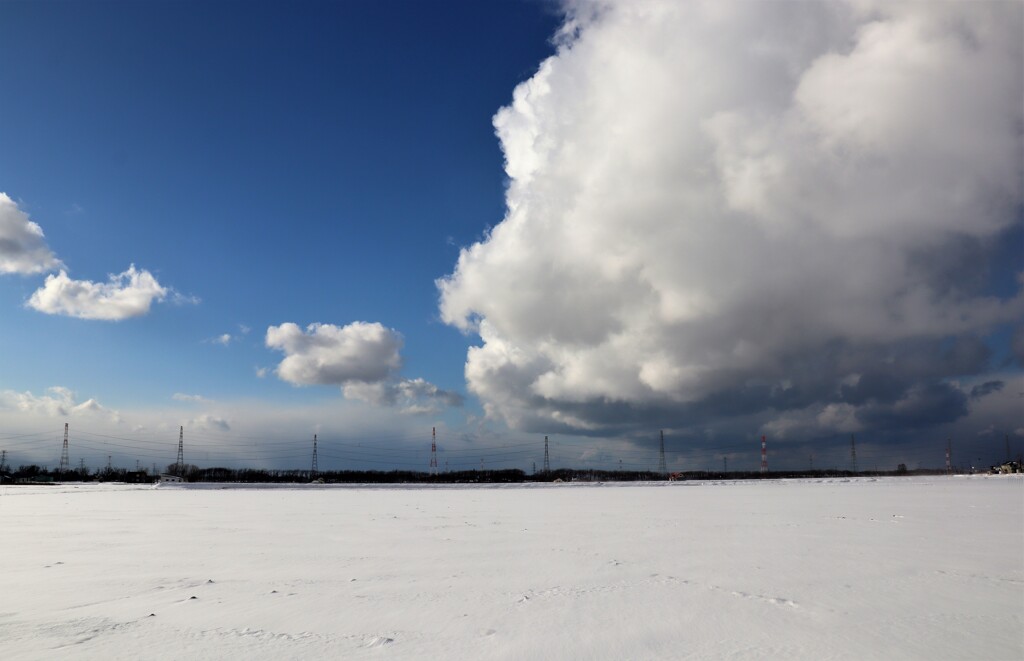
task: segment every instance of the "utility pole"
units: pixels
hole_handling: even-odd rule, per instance
[[[550,472],[549,447],[548,436],[544,436],[544,452],[543,469],[543,473],[546,474]]]
[[[0,473],[4,472],[6,461],[6,450],[2,450],[0,453]]]
[[[63,474],[69,470],[69,453],[68,442],[69,438],[68,429],[68,423],[65,423],[64,432],[62,451],[58,471],[58,473]]]
[[[659,457],[658,472],[663,476],[667,476],[667,469],[665,457],[664,436],[663,430],[660,430],[660,440]]]
[[[84,476],[86,471],[84,462],[84,458],[80,458],[79,473],[82,476]]]

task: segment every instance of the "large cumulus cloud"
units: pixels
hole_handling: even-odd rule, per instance
[[[1019,275],[1010,296],[997,296],[982,265],[1021,217],[1023,56],[1020,37],[1023,7],[1014,3],[828,3],[632,2],[571,2],[557,51],[493,118],[509,174],[506,217],[484,240],[462,251],[453,274],[439,281],[441,317],[483,341],[467,354],[466,381],[491,415],[519,428],[601,432],[644,425],[684,426],[743,417],[764,426],[794,415],[834,430],[949,421],[967,412],[967,399],[949,379],[985,370],[991,354],[982,338],[1002,324],[1019,323],[1024,311]]]

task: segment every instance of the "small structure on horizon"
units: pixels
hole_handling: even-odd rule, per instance
[[[160,483],[183,483],[185,479],[177,475],[165,474],[160,474],[158,481]]]
[[[1001,464],[995,465],[991,467],[991,472],[995,474],[1011,474],[1024,472],[1021,463],[1017,461],[1008,461]]]

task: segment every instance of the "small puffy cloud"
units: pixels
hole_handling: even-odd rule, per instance
[[[206,403],[210,401],[200,395],[196,395],[180,393],[174,393],[171,398],[176,401],[190,403]]]
[[[236,339],[231,334],[225,333],[212,338],[206,341],[210,342],[208,343],[218,344],[222,346],[228,346],[232,341]]]
[[[292,322],[269,327],[266,336],[266,346],[285,352],[285,357],[275,371],[281,379],[297,385],[339,385],[345,398],[382,406],[398,407],[404,413],[419,413],[434,412],[448,406],[462,406],[462,395],[444,390],[421,378],[411,379],[400,378],[397,373],[401,366],[400,350],[404,341],[399,333],[378,323],[355,322],[342,327],[329,324],[312,323],[304,330]],[[257,368],[257,376],[264,376],[267,368]]]
[[[78,402],[74,392],[65,387],[55,386],[47,389],[45,394],[37,396],[30,392],[0,391],[0,407],[15,410],[24,413],[46,417],[97,417],[114,422],[121,421],[118,412],[104,407],[95,399],[91,398],[83,402]]]
[[[359,400],[380,406],[396,406],[405,414],[435,413],[447,407],[460,407],[465,402],[460,394],[444,390],[421,378],[371,383],[359,382],[349,383],[343,386],[343,393],[346,398]]]
[[[63,269],[56,275],[49,275],[42,287],[33,293],[26,305],[38,311],[48,314],[57,314],[86,319],[116,321],[148,314],[153,301],[162,301],[174,291],[161,285],[149,271],[137,269],[132,264],[129,269],[119,274],[111,274],[107,283],[100,283],[84,280],[72,280]]]
[[[255,369],[255,373],[258,378],[265,378],[270,368],[264,367],[258,367],[253,368]]]
[[[209,414],[203,414],[188,421],[185,425],[186,428],[191,429],[210,431],[230,431],[231,427],[228,420],[218,416]]]
[[[30,219],[7,194],[0,192],[0,273],[15,273],[24,274],[41,273],[60,268],[62,264],[47,245],[41,227]]]
[[[329,324],[312,323],[304,330],[292,322],[267,328],[266,347],[282,351],[286,356],[275,370],[281,379],[296,385],[344,385],[352,382],[373,383],[385,380],[401,367],[399,351],[403,343],[401,334],[378,323],[355,322],[342,327]]]

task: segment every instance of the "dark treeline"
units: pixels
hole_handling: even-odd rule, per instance
[[[763,474],[758,471],[689,471],[667,475],[654,472],[587,470],[564,468],[530,475],[519,469],[455,471],[436,473],[401,470],[384,471],[372,470],[321,471],[314,474],[309,471],[218,467],[203,468],[190,464],[176,465],[167,466],[166,474],[179,476],[187,482],[265,483],[358,483],[362,484],[425,483],[445,484],[450,483],[593,482],[613,482],[675,480],[737,480],[803,478],[838,478],[904,475],[942,475],[946,470],[936,469],[907,470],[902,464],[894,471],[853,471],[830,469],[793,471],[773,471]],[[8,482],[55,482],[60,481],[150,483],[156,481],[160,476],[145,470],[132,471],[121,468],[105,468],[90,472],[81,468],[60,473],[37,465],[23,465],[13,472],[0,474]]]

